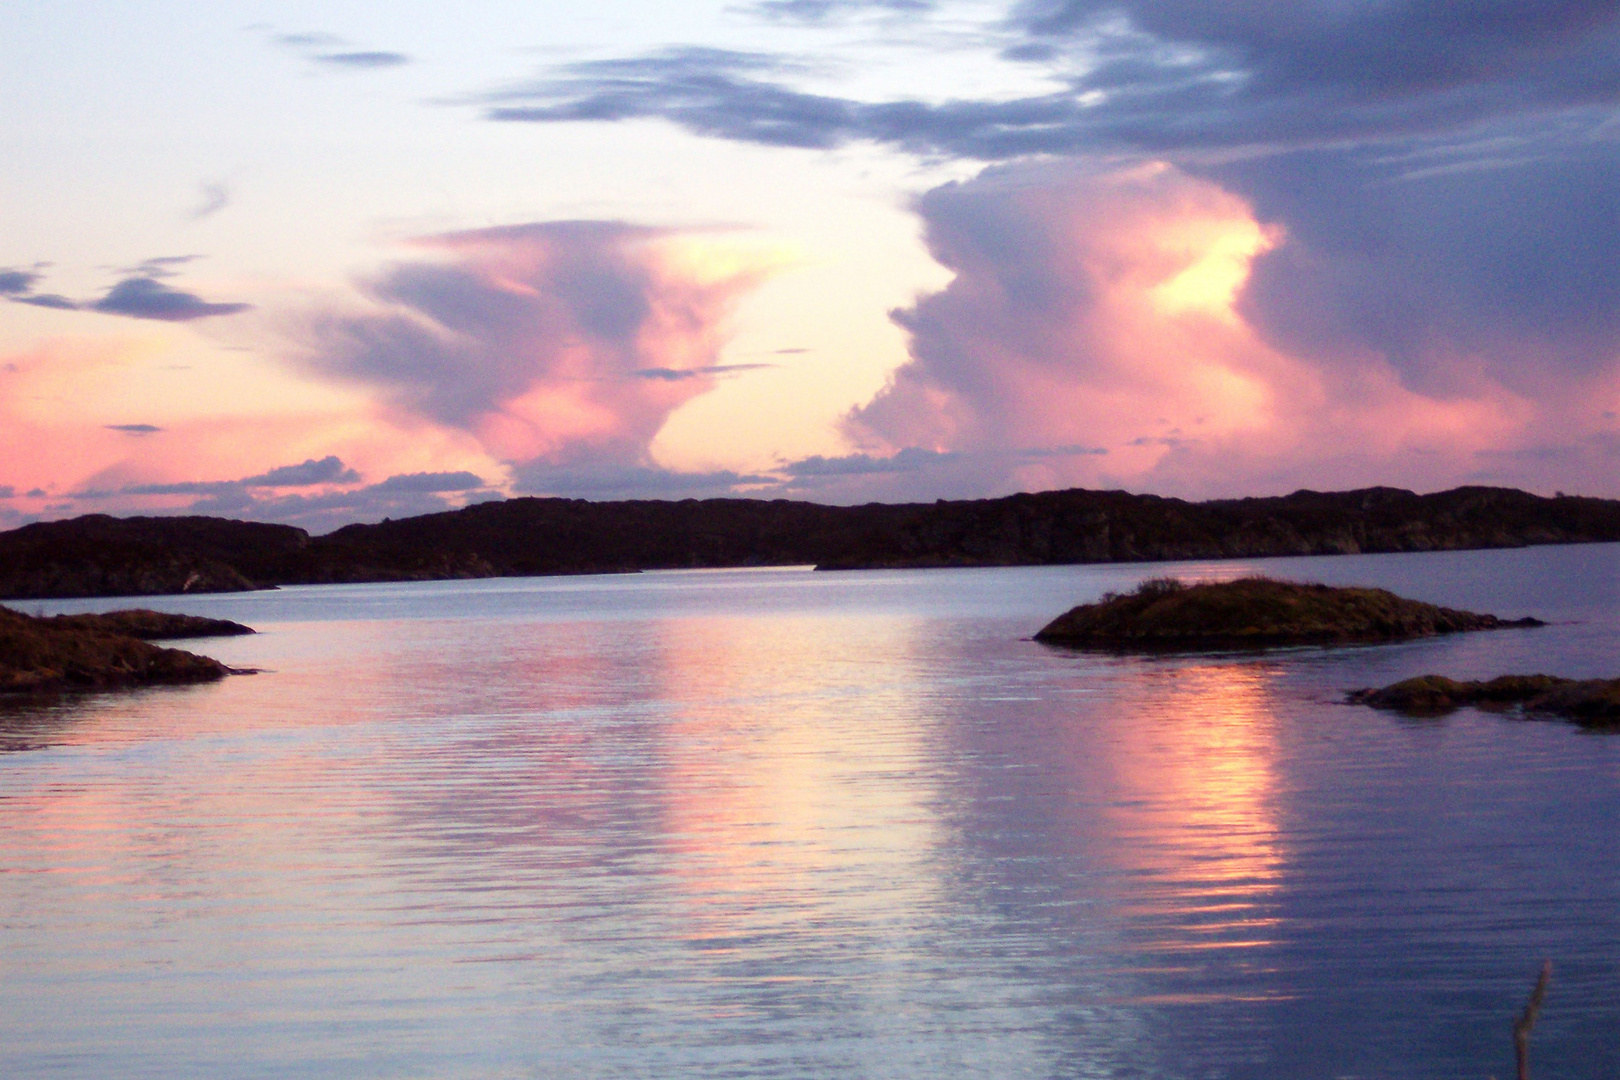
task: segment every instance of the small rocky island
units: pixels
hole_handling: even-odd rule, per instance
[[[39,618],[0,607],[0,694],[30,694],[214,681],[236,672],[214,659],[171,648],[157,646],[144,639],[158,639],[249,634],[254,630],[234,622],[143,610]]]
[[[1069,647],[1137,651],[1170,651],[1393,642],[1451,633],[1543,625],[1533,617],[1508,622],[1493,615],[1456,610],[1406,599],[1382,589],[1292,583],[1258,576],[1227,582],[1188,585],[1170,577],[1147,580],[1130,594],[1107,594],[1096,603],[1079,606],[1057,618],[1035,635],[1035,640]]]
[[[1548,716],[1571,720],[1585,727],[1620,729],[1620,679],[1576,680],[1545,675],[1505,675],[1486,681],[1461,681],[1431,674],[1399,682],[1383,688],[1353,691],[1348,701],[1417,716],[1440,716],[1466,705],[1503,710],[1519,706],[1526,716]]]

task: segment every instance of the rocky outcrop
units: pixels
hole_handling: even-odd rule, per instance
[[[147,640],[168,640],[209,637],[249,635],[256,633],[252,628],[234,621],[140,609],[132,609],[103,613],[67,615],[56,615],[44,621],[48,627],[122,635]]]
[[[1079,606],[1056,618],[1034,636],[1037,641],[1074,647],[1116,650],[1195,650],[1391,642],[1460,632],[1543,625],[1533,618],[1507,622],[1495,616],[1451,609],[1407,599],[1377,588],[1342,588],[1253,577],[1230,582],[1187,585],[1173,579],[1151,579],[1127,595],[1109,594],[1096,603]]]
[[[1383,688],[1356,690],[1349,695],[1348,701],[1414,715],[1437,716],[1467,705],[1490,709],[1520,708],[1526,716],[1549,716],[1567,719],[1593,728],[1620,728],[1620,679],[1575,680],[1545,675],[1503,675],[1488,681],[1460,681],[1433,674],[1408,679]]]
[[[160,647],[92,623],[33,617],[0,607],[0,693],[17,694],[207,682],[223,678],[232,671],[216,660],[176,649]]]

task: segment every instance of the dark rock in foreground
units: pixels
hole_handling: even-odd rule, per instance
[[[256,632],[252,628],[234,621],[140,609],[132,609],[96,614],[59,615],[49,619],[48,624],[54,627],[124,635],[145,640],[194,638],[249,635]]]
[[[232,671],[215,659],[160,646],[90,623],[75,624],[74,619],[38,618],[0,608],[0,693],[37,693],[216,681]]]
[[[1490,709],[1521,706],[1526,714],[1563,717],[1589,727],[1620,727],[1620,679],[1575,680],[1545,675],[1504,675],[1488,681],[1460,681],[1433,674],[1408,679],[1383,688],[1358,690],[1349,695],[1350,702],[1417,715],[1439,715],[1469,704]]]
[[[1543,625],[1536,619],[1505,621],[1492,615],[1455,610],[1407,599],[1377,588],[1341,588],[1252,577],[1230,582],[1187,585],[1173,579],[1150,579],[1129,595],[1107,595],[1097,603],[1079,606],[1059,617],[1034,636],[1038,641],[1075,647],[1135,650],[1192,650],[1391,642],[1458,632]]]

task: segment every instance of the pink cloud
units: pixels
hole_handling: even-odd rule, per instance
[[[565,466],[582,462],[622,468],[650,466],[648,447],[672,411],[715,385],[729,318],[738,301],[768,273],[763,261],[729,255],[700,237],[609,222],[556,222],[430,236],[413,242],[428,257],[399,264],[362,287],[373,304],[367,311],[324,311],[307,321],[299,363],[305,370],[371,388],[391,409],[472,434],[491,455],[509,463]]]
[[[1289,240],[1282,226],[1260,224],[1248,203],[1213,183],[1162,164],[1105,174],[1069,166],[1013,166],[934,190],[918,201],[931,250],[956,276],[947,287],[893,314],[909,335],[911,356],[876,397],[846,417],[845,431],[864,452],[880,456],[911,447],[936,452],[925,464],[939,493],[978,494],[1068,486],[1117,486],[1196,498],[1382,483],[1431,488],[1478,481],[1616,494],[1620,362],[1551,371],[1533,383],[1499,377],[1502,359],[1480,353],[1480,342],[1433,340],[1427,362],[1469,372],[1438,389],[1420,384],[1374,343],[1337,343],[1332,355],[1275,343],[1243,303],[1256,261]],[[873,477],[863,479],[863,494],[934,494],[914,476]]]

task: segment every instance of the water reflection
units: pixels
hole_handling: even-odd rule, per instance
[[[1136,745],[1123,745],[1113,761],[1118,794],[1107,810],[1119,852],[1128,852],[1128,868],[1138,886],[1126,903],[1132,917],[1158,926],[1163,935],[1136,944],[1147,951],[1242,948],[1266,944],[1266,929],[1276,924],[1265,905],[1284,869],[1276,797],[1275,737],[1270,686],[1273,671],[1263,662],[1165,666],[1143,679],[1142,722],[1130,726],[1137,736]]]
[[[270,667],[273,674],[180,691],[92,699],[0,723],[27,752],[0,757],[0,1071],[43,1074],[594,1076],[904,1077],[1501,1075],[1485,1034],[1500,1018],[1495,986],[1521,999],[1517,949],[1553,954],[1580,995],[1546,1020],[1545,1061],[1599,1061],[1620,986],[1620,839],[1601,825],[1620,813],[1620,742],[1467,714],[1422,730],[1327,703],[1343,689],[1498,647],[1482,642],[1266,659],[1135,660],[1055,653],[1021,638],[1054,591],[1045,572],[884,577],[880,597],[862,608],[853,579],[795,575],[788,600],[774,577],[611,583],[593,614],[588,583],[569,582],[564,609],[542,588],[475,597],[460,618],[447,590],[432,617],[272,619],[261,637],[219,643],[228,663]],[[1589,649],[1594,622],[1566,632]],[[920,581],[912,610],[896,598]]]

